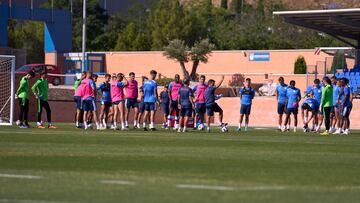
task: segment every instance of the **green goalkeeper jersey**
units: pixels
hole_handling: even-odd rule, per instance
[[[39,99],[43,100],[44,101],[48,101],[48,81],[46,79],[40,78],[32,87],[32,89],[33,93],[38,95]]]
[[[79,86],[80,85],[82,80],[81,79],[77,79],[75,82],[73,87],[75,91],[76,91]]]
[[[22,99],[27,99],[29,98],[28,94],[29,84],[28,79],[25,75],[24,78],[23,76],[20,82],[20,85],[16,93],[17,96]]]

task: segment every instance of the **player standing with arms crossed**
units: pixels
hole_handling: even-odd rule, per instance
[[[147,131],[146,124],[147,118],[150,113],[150,123],[149,127],[151,131],[155,131],[156,130],[155,125],[155,120],[156,106],[159,105],[157,88],[157,84],[155,80],[157,73],[155,70],[151,70],[150,73],[150,79],[145,81],[143,86],[144,96],[144,109],[145,111],[143,121],[144,119],[144,131]]]
[[[137,128],[137,124],[138,108],[139,107],[138,102],[138,83],[135,79],[135,74],[136,73],[132,72],[130,73],[129,74],[129,79],[126,86],[126,100],[125,104],[126,108],[125,121],[125,128],[127,129],[129,128],[128,125],[129,116],[131,108],[135,109],[134,110],[134,119],[133,128]]]
[[[330,124],[330,116],[331,110],[333,103],[333,90],[332,86],[331,81],[328,77],[324,77],[323,79],[324,87],[322,91],[322,96],[321,101],[320,108],[324,115],[326,131],[323,132],[322,135],[327,135],[329,134]]]
[[[251,109],[252,101],[255,95],[255,91],[251,86],[251,79],[249,78],[248,77],[245,81],[245,86],[241,88],[239,93],[241,102],[240,115],[238,127],[237,131],[241,131],[242,124],[244,115],[245,115],[245,131],[247,131],[249,121],[249,117],[251,112]]]
[[[179,126],[179,114],[180,110],[179,109],[178,98],[178,94],[179,90],[183,85],[181,81],[180,82],[180,78],[179,74],[176,74],[175,76],[175,80],[169,84],[169,94],[171,99],[170,108],[170,114],[168,120],[172,120],[173,117],[172,116],[173,111],[175,111],[176,114],[174,120],[175,120],[174,129],[175,130],[177,130]]]
[[[43,129],[44,128],[41,117],[42,117],[42,109],[45,108],[47,114],[48,128],[53,129],[58,128],[52,125],[51,114],[51,110],[50,106],[48,102],[48,82],[46,78],[47,75],[46,72],[42,72],[41,74],[40,72],[40,78],[31,88],[37,100],[38,108],[38,113],[37,128]]]

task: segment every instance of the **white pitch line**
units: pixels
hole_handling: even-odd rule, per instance
[[[105,184],[110,184],[125,185],[135,185],[135,182],[130,181],[118,180],[101,180],[100,183]]]
[[[203,185],[198,185],[182,184],[179,184],[175,185],[177,188],[188,189],[196,189],[213,190],[228,191],[232,191],[236,189],[233,187],[223,186],[219,186]]]
[[[0,177],[5,178],[12,178],[27,179],[39,179],[43,178],[41,176],[25,175],[9,174],[0,174]]]
[[[0,203],[80,203],[78,202],[71,202],[57,201],[53,201],[37,200],[27,200],[11,199],[0,199]]]
[[[243,187],[235,188],[237,187],[221,186],[202,185],[201,185],[181,184],[176,184],[178,185],[174,185],[178,188],[187,189],[198,189],[211,190],[230,191],[235,191],[233,190],[242,191],[256,191],[275,190],[283,190],[288,189],[284,186],[255,186]]]

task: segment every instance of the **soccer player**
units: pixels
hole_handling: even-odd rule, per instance
[[[251,80],[250,78],[246,78],[245,82],[245,86],[240,89],[239,93],[241,102],[240,115],[238,127],[237,131],[241,131],[242,124],[244,115],[245,115],[245,131],[247,131],[249,121],[249,117],[251,112],[251,109],[252,101],[255,95],[255,91],[251,86]]]
[[[131,108],[135,109],[134,110],[134,119],[133,128],[137,128],[137,124],[138,108],[138,83],[135,79],[135,74],[136,73],[133,72],[129,73],[129,79],[126,86],[126,106],[125,104],[127,111],[126,109],[125,120],[125,128],[127,129],[129,128],[128,125],[129,116]]]
[[[36,99],[37,99],[38,109],[37,129],[38,128],[42,129],[44,128],[43,123],[41,118],[42,116],[42,109],[45,108],[47,114],[48,128],[52,129],[56,128],[56,127],[52,125],[51,116],[51,110],[50,106],[48,102],[48,82],[46,78],[47,75],[46,72],[42,72],[41,74],[40,72],[40,79],[33,85],[31,89],[34,94]]]
[[[144,99],[144,95],[143,86],[145,81],[149,79],[148,78],[144,76],[142,78],[142,86],[139,87],[139,95],[140,99],[138,103],[139,103],[139,110],[137,118],[138,118],[137,123],[137,128],[140,129],[141,118],[142,120],[143,118],[143,125],[144,129],[146,127],[146,123],[145,120],[149,118],[144,118],[143,116],[145,109]]]
[[[296,83],[293,79],[291,82],[290,80],[290,85],[288,89],[287,90],[286,97],[287,103],[286,101],[287,106],[286,104],[287,111],[286,109],[286,115],[285,124],[282,130],[283,131],[290,131],[290,127],[286,129],[285,130],[285,125],[286,127],[288,123],[290,118],[290,115],[293,114],[294,118],[294,132],[298,131],[297,130],[297,125],[298,121],[297,119],[299,103],[301,99],[301,93],[299,89],[295,87]]]
[[[322,91],[323,87],[321,87],[320,80],[315,78],[313,87],[311,89],[312,95],[313,93],[313,97],[319,104],[321,103]],[[323,122],[323,117],[322,112],[319,108],[318,114],[320,114],[317,116],[317,120],[316,122],[314,118],[314,121],[312,131],[319,133]],[[315,122],[317,123],[315,126]],[[320,109],[320,104],[319,107]]]
[[[83,88],[83,87],[81,84],[82,80],[84,80],[86,76],[86,71],[83,71],[80,76],[75,82],[73,87],[74,89],[74,101],[76,105],[76,114],[75,118],[76,122],[76,126],[77,128],[81,128],[82,127],[83,119],[82,100],[81,96]]]
[[[163,119],[163,123],[162,127],[166,129],[169,129],[170,123],[170,119],[169,121],[168,117],[170,114],[170,106],[169,108],[170,102],[170,98],[168,89],[168,85],[167,83],[164,87],[163,91],[160,94],[160,102],[161,106],[160,107],[164,115]]]
[[[323,132],[322,135],[327,135],[329,134],[330,124],[330,116],[331,110],[333,103],[333,90],[332,86],[331,81],[328,77],[324,77],[323,79],[324,87],[322,91],[322,95],[321,99],[320,108],[324,115],[326,131]]]
[[[333,92],[333,105],[331,111],[332,109],[332,116],[331,114],[332,119],[331,124],[331,128],[329,129],[329,133],[334,133],[341,127],[339,127],[341,124],[341,118],[339,110],[340,104],[339,95],[340,97],[341,89],[341,80],[334,77],[333,78],[332,82]],[[338,130],[340,131],[342,129]]]
[[[96,128],[99,130],[101,129],[98,121],[96,108],[95,101],[96,85],[92,79],[92,75],[93,76],[91,71],[87,71],[86,73],[86,77],[81,83],[83,86],[82,96],[83,106],[84,116],[83,114],[84,126],[84,127],[86,131],[89,127],[87,121],[89,114],[91,113],[93,114],[93,118],[96,124]]]
[[[308,95],[308,97],[304,102],[301,107],[304,126],[303,128],[304,132],[309,132],[308,124],[312,121],[312,119],[314,120],[316,125],[318,124],[318,118],[317,120],[320,104],[315,98],[314,100],[314,96],[313,92],[309,92]],[[309,116],[309,112],[311,112],[312,113],[310,119]]]
[[[203,123],[205,122],[204,120],[206,111],[206,107],[205,98],[204,94],[207,87],[207,86],[205,83],[206,78],[205,75],[201,75],[200,77],[199,84],[196,85],[193,89],[193,90],[195,94],[195,122],[193,123],[197,124],[199,122]],[[193,127],[196,128],[196,125]]]
[[[207,127],[207,132],[210,132],[210,122],[213,116],[214,116],[214,112],[217,111],[221,110],[220,112],[219,119],[222,124],[222,110],[219,106],[215,101],[216,100],[215,91],[218,87],[219,88],[224,80],[224,76],[222,76],[222,78],[219,82],[219,83],[215,85],[215,80],[211,79],[208,82],[208,86],[204,92],[206,105],[206,111],[207,117],[206,121]]]
[[[105,74],[105,82],[103,82],[99,85],[98,89],[101,91],[102,95],[101,101],[100,118],[100,128],[105,129],[107,128],[107,124],[109,112],[112,105],[111,98],[110,87],[111,75],[109,74]]]
[[[16,92],[15,95],[15,99],[18,99],[19,101],[20,112],[19,113],[19,122],[20,120],[19,127],[22,128],[29,128],[28,120],[29,102],[29,98],[28,94],[29,88],[29,80],[35,77],[35,73],[31,71],[21,79],[19,87]]]
[[[127,84],[127,80],[122,73],[118,73],[117,75],[117,79],[111,83],[111,95],[112,101],[114,108],[114,125],[115,129],[118,129],[117,124],[117,119],[119,116],[121,125],[121,130],[127,130],[125,127],[124,116],[125,118],[125,106],[124,104],[125,100],[124,92],[124,88]],[[124,82],[122,81],[125,80]]]
[[[288,87],[288,86],[286,83],[285,85],[284,78],[280,76],[278,80],[279,84],[276,88],[276,97],[278,104],[277,108],[278,118],[278,130],[280,130],[281,132],[283,120],[283,114],[286,114],[286,94]]]
[[[144,131],[147,131],[146,124],[147,117],[150,113],[150,124],[149,126],[150,130],[154,131],[156,130],[155,125],[155,119],[156,107],[157,103],[159,105],[157,88],[157,84],[155,80],[157,73],[155,70],[151,70],[150,75],[150,79],[145,81],[143,86],[144,96],[144,110],[145,110],[143,119],[145,124]]]
[[[340,130],[338,130],[333,134],[338,134],[342,133],[346,135],[350,134],[349,133],[348,127],[349,125],[349,117],[351,110],[351,102],[350,98],[352,93],[350,88],[348,85],[348,81],[346,78],[342,78],[341,81],[341,90],[342,88],[340,95],[340,105],[341,107],[340,112],[341,121],[342,121]]]
[[[88,122],[88,127],[92,128],[93,117],[93,113],[91,113],[88,115],[87,124]],[[98,78],[98,75],[97,74],[93,74],[92,77],[92,79],[94,83],[95,87],[97,87],[96,83]],[[97,99],[97,93],[98,89],[96,88],[94,91],[94,95],[95,107],[93,108],[97,109],[96,105]],[[99,122],[100,124],[101,126],[101,121]],[[102,129],[104,128],[99,128]]]
[[[173,119],[172,114],[174,110],[176,114],[174,120],[175,120],[174,129],[175,130],[177,130],[179,126],[179,115],[178,94],[179,90],[183,85],[181,81],[180,82],[180,78],[179,74],[176,74],[175,76],[175,80],[169,84],[169,94],[171,99],[170,108],[170,114],[168,119],[171,120]]]
[[[188,120],[191,116],[192,117],[194,105],[193,97],[193,93],[191,88],[189,88],[190,82],[188,79],[185,79],[183,83],[185,85],[180,88],[178,96],[178,101],[179,107],[181,110],[181,116],[179,124],[178,132],[183,132],[187,132],[187,128]],[[181,131],[181,127],[182,123],[184,127],[182,131]]]

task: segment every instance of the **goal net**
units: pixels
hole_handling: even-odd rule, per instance
[[[14,103],[14,90],[15,70],[15,57],[13,56],[6,56],[0,55],[0,125],[12,125],[13,121]]]

